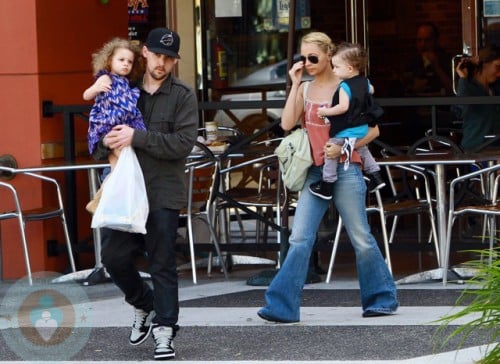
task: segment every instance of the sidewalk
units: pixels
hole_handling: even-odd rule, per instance
[[[214,278],[208,279],[204,270],[199,269],[199,284],[193,285],[189,271],[182,272],[180,279],[180,330],[175,342],[178,361],[189,363],[258,363],[267,362],[300,363],[405,364],[441,363],[471,364],[480,357],[487,339],[476,335],[466,342],[463,350],[456,351],[456,342],[446,348],[445,352],[435,354],[433,342],[437,325],[433,321],[450,312],[456,297],[464,289],[464,285],[450,284],[444,287],[438,282],[398,286],[401,306],[396,315],[386,317],[362,318],[357,280],[351,274],[334,274],[330,284],[320,283],[307,285],[304,293],[300,324],[274,324],[263,321],[255,314],[263,303],[265,287],[246,286],[246,279],[265,267],[249,268],[235,267],[229,281],[224,281],[221,274],[214,273]],[[122,362],[150,362],[152,355],[153,344],[151,338],[141,346],[133,347],[128,344],[128,334],[133,312],[111,282],[94,286],[84,287],[88,300],[74,305],[74,312],[86,312],[85,327],[89,334],[81,349],[67,361],[64,353],[47,362],[56,363],[96,362],[103,363]],[[19,329],[2,326],[6,308],[4,301],[0,321],[0,348],[2,363],[16,363],[21,359],[5,341]],[[5,297],[6,284],[0,283],[0,298]]]

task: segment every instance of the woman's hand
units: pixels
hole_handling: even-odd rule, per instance
[[[466,59],[464,58],[462,58],[457,65],[455,70],[457,74],[460,78],[466,78],[468,75],[468,70],[465,64],[466,63]]]
[[[477,56],[473,56],[475,57],[470,57],[462,58],[457,65],[455,69],[455,70],[460,78],[465,78],[469,76],[469,71],[471,67],[467,67],[472,64],[476,66],[479,64],[479,57]]]
[[[318,107],[317,112],[317,116],[320,118],[325,119],[326,115],[326,106],[320,105],[322,106]]]
[[[289,71],[289,74],[292,84],[300,84],[302,77],[304,67],[304,63],[301,61],[294,63],[292,67]]]
[[[327,142],[324,147],[324,154],[326,159],[333,159],[338,158],[341,154],[342,147],[338,145],[331,143]]]

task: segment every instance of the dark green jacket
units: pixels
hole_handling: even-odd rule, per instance
[[[487,141],[484,137],[486,135],[500,134],[500,105],[491,104],[489,105],[461,105],[460,109],[463,120],[463,135],[461,143],[462,148],[467,151],[472,151],[476,149],[481,145]],[[470,80],[466,78],[460,78],[457,91],[457,96],[489,96],[488,92],[477,82],[474,79]]]
[[[184,83],[171,75],[167,78],[159,89],[152,96],[143,90],[142,84],[140,84],[141,94],[138,102],[138,106],[143,116],[147,131],[135,130],[132,142],[144,175],[148,196],[150,212],[160,208],[180,209],[186,205],[187,198],[185,168],[186,158],[190,153],[193,147],[197,136],[198,120],[198,108],[196,96],[192,89]],[[95,159],[106,159],[109,151],[103,144],[101,139],[94,154]]]

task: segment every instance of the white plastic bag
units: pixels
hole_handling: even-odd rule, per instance
[[[128,232],[146,234],[146,230],[145,226],[149,211],[149,207],[144,179],[141,168],[135,153],[132,147],[129,146],[122,149],[116,165],[114,169],[106,179],[102,187],[102,195],[92,219],[91,228],[98,228],[104,227]]]

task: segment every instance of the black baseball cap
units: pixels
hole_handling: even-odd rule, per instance
[[[156,53],[163,54],[171,57],[180,58],[179,54],[178,54],[180,46],[180,40],[179,36],[176,32],[171,30],[167,28],[159,27],[161,28],[156,28],[150,31],[145,44],[149,51]]]

